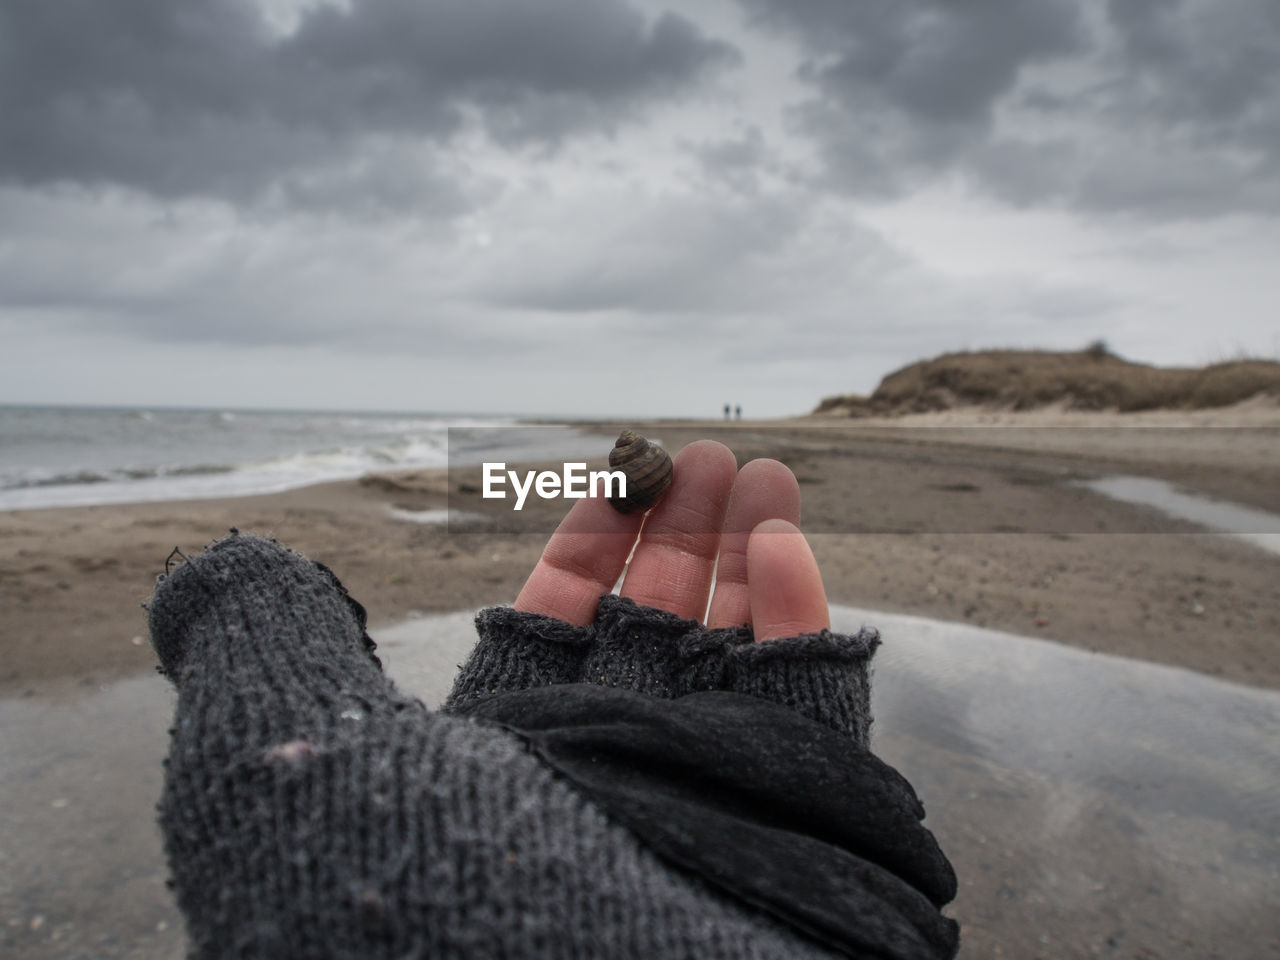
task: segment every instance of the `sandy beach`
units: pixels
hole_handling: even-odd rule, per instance
[[[911,777],[962,880],[954,914],[964,926],[962,957],[1117,957],[1171,960],[1280,954],[1274,920],[1257,905],[1274,901],[1274,765],[1268,759],[1280,679],[1280,556],[1152,510],[1113,500],[1083,485],[1096,477],[1137,476],[1269,512],[1264,532],[1280,533],[1280,407],[1257,403],[1212,415],[1010,414],[974,411],[875,421],[812,417],[783,422],[636,424],[674,450],[701,436],[722,440],[744,460],[767,455],[789,463],[802,485],[804,520],[844,630],[869,621],[885,628],[875,679],[877,752]],[[262,497],[0,512],[0,620],[6,654],[0,681],[14,788],[0,834],[14,860],[18,886],[0,890],[6,913],[0,945],[33,960],[66,956],[71,943],[102,956],[174,957],[184,948],[151,809],[158,791],[170,691],[155,677],[142,606],[173,549],[189,555],[231,528],[271,535],[331,567],[366,608],[391,674],[438,700],[470,643],[469,609],[512,600],[564,507],[533,500],[521,515],[479,496],[477,468],[371,475]],[[595,424],[604,454],[617,425]],[[415,615],[458,611],[442,620]]]
[[[743,461],[764,455],[788,462],[803,486],[804,516],[832,602],[965,622],[1193,670],[1254,685],[1280,688],[1280,558],[1153,511],[1110,500],[1080,486],[1081,481],[1112,475],[1153,476],[1206,495],[1280,514],[1280,404],[1263,399],[1224,410],[1122,415],[1047,410],[1028,414],[970,410],[880,420],[810,417],[787,421],[636,424],[674,450],[701,436],[723,440]],[[195,551],[230,528],[269,535],[330,566],[369,610],[372,624],[393,624],[416,612],[452,611],[512,600],[563,508],[560,504],[532,504],[519,518],[480,498],[473,483],[436,470],[329,483],[272,495],[229,499],[0,512],[0,630],[7,641],[0,693],[44,695],[152,670],[142,607],[171,550]],[[413,522],[413,513],[447,508],[494,517],[464,526]],[[598,425],[604,453],[616,425]]]

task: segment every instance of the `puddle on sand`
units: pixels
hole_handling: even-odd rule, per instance
[[[926,804],[929,825],[958,869],[961,893],[950,912],[964,924],[962,956],[1203,958],[1280,957],[1280,817],[1280,693],[1231,684],[1188,671],[1081,651],[1054,643],[930,620],[836,608],[832,620],[846,631],[864,622],[880,626],[886,640],[875,660],[873,749],[907,776]]]
[[[1272,907],[1280,898],[1280,695],[1190,673],[954,624],[836,607],[833,625],[849,631],[869,622],[884,632],[873,688],[875,751],[906,774],[927,804],[930,824],[957,866],[962,893],[951,911],[965,926],[963,957],[1004,955],[1197,957],[1280,956],[1280,926]],[[182,926],[163,883],[166,875],[154,814],[173,699],[166,681],[152,676],[117,683],[69,700],[0,700],[0,954],[17,958],[177,958],[183,956]],[[456,613],[375,631],[385,665],[400,686],[438,704],[474,640],[470,613]]]
[[[183,958],[186,938],[165,883],[167,877],[154,811],[161,787],[163,758],[174,700],[165,681],[153,675],[116,683],[79,696],[51,701],[32,698],[0,700],[0,956],[19,958]]]
[[[1166,481],[1146,477],[1126,476],[1112,476],[1081,482],[1082,486],[1115,500],[1154,508],[1170,516],[1204,526],[1214,531],[1229,534],[1269,552],[1280,554],[1280,516],[1261,510],[1182,491]]]

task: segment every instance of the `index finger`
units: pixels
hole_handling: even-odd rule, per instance
[[[623,514],[614,509],[603,496],[591,496],[578,501],[566,515],[550,538],[538,562],[515,601],[514,609],[554,617],[578,626],[586,626],[594,620],[599,598],[612,590],[623,570],[644,518],[644,514]]]

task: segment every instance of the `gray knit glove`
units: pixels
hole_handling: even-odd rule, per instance
[[[577,958],[610,957],[816,958],[834,955],[784,924],[668,864],[533,756],[514,735],[469,719],[430,712],[384,678],[364,629],[365,613],[327,569],[263,539],[232,535],[161,579],[149,608],[152,642],[178,697],[159,815],[178,901],[186,920],[193,956],[204,958]],[[458,680],[453,699],[586,677],[670,696],[689,689],[735,689],[787,703],[866,742],[866,662],[876,638],[810,637],[753,646],[744,631],[713,631],[606,597],[597,624],[586,631],[501,609],[480,614],[481,643]]]
[[[601,598],[594,624],[578,628],[552,618],[496,606],[479,612],[476,621],[480,639],[446,702],[445,711],[453,711],[477,699],[500,692],[552,684],[589,683],[625,687],[653,696],[671,699],[695,692],[718,690],[746,694],[790,707],[808,718],[849,735],[858,748],[867,749],[870,724],[868,665],[880,641],[877,632],[867,628],[852,636],[822,632],[756,643],[750,628],[711,629],[692,621],[611,594]]]

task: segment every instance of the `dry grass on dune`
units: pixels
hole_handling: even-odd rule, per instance
[[[886,376],[870,397],[847,395],[825,398],[813,413],[832,415],[871,416],[929,412],[965,406],[980,406],[1022,411],[1059,403],[1076,410],[1115,410],[1126,412],[1159,409],[1200,409],[1231,405],[1263,393],[1280,398],[1280,362],[1248,359],[1214,364],[1203,368],[1160,368],[1124,360],[1099,343],[1077,352],[1006,350],[954,353],[912,364]]]

